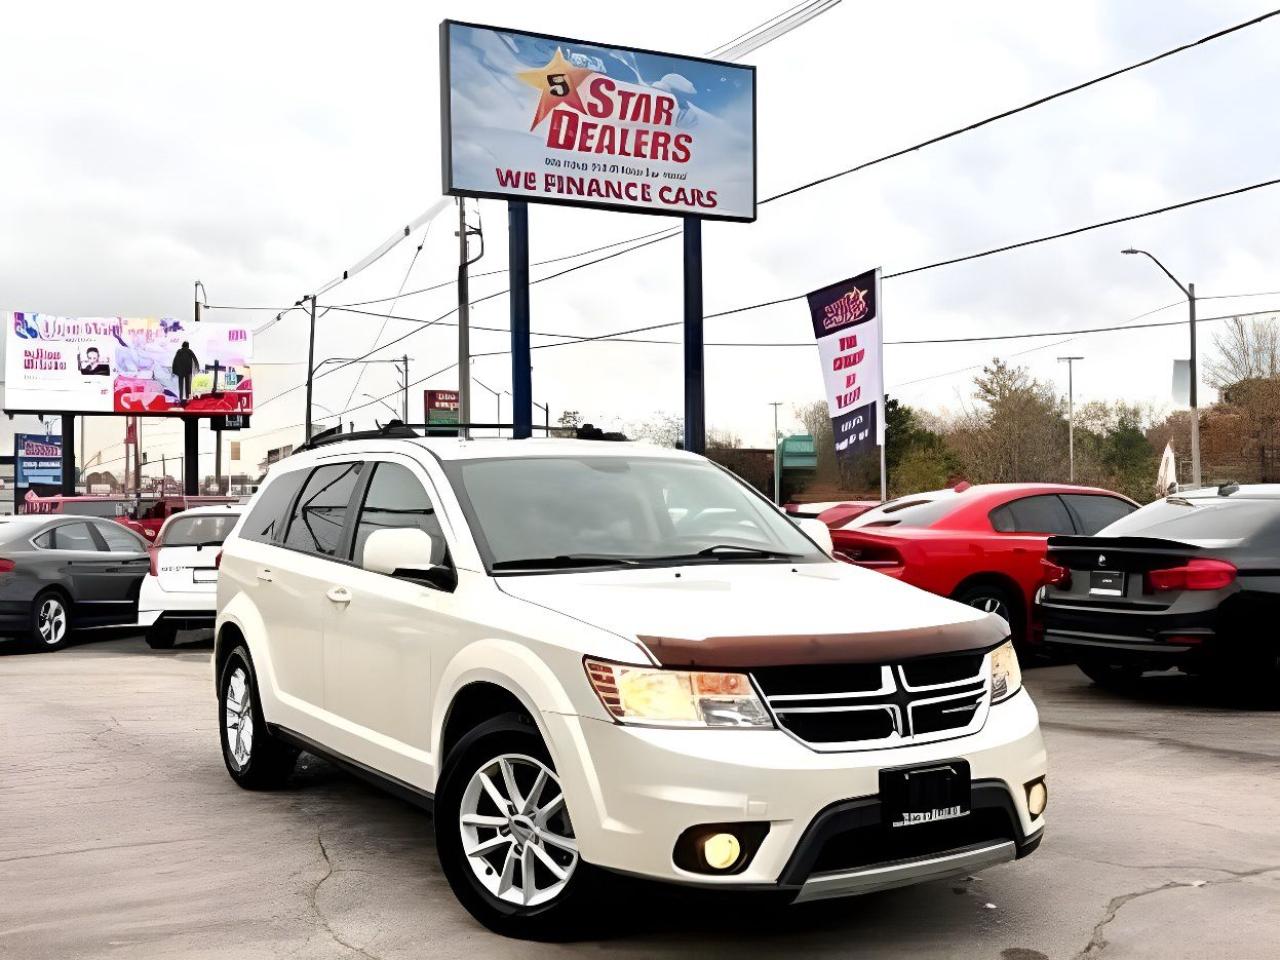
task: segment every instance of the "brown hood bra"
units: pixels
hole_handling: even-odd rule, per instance
[[[978,620],[882,633],[860,633],[718,636],[701,639],[643,636],[637,637],[659,664],[668,668],[735,669],[772,666],[856,663],[888,663],[924,656],[990,649],[1009,638],[1008,630],[997,617],[989,616]]]

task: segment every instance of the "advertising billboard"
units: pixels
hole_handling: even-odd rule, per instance
[[[808,294],[811,318],[821,361],[836,453],[841,459],[872,450],[883,441],[883,347],[880,271],[876,269]]]
[[[756,219],[755,120],[755,69],[748,66],[445,20],[441,25],[442,103],[444,192],[456,195],[522,199],[663,214],[746,221]]]
[[[188,414],[247,414],[252,412],[252,330],[213,323],[192,324],[171,318],[71,318],[39,313],[12,312],[0,314],[5,327],[5,411],[89,413],[125,413],[143,415]]]
[[[61,492],[62,470],[62,449],[60,436],[47,436],[43,434],[14,434],[14,512],[19,513],[26,512],[26,504],[41,497],[51,496]]]

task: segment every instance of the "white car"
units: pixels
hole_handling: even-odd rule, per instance
[[[177,630],[212,627],[216,615],[217,556],[224,540],[239,519],[242,509],[239,505],[225,505],[193,507],[167,518],[154,543],[150,545],[150,569],[139,587],[138,624],[145,629],[146,640],[153,649],[172,648]]]
[[[1026,855],[1041,842],[1047,798],[1045,748],[1004,620],[830,558],[825,525],[792,520],[740,480],[698,455],[625,443],[576,440],[418,439],[397,424],[380,436],[319,443],[276,464],[222,551],[214,661],[221,745],[229,775],[247,789],[278,786],[289,777],[299,749],[318,754],[433,811],[437,852],[454,892],[477,919],[499,933],[559,938],[596,923],[610,875],[625,874],[722,892],[771,890],[800,902],[960,875]]]

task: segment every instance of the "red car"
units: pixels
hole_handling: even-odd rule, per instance
[[[831,531],[835,550],[842,559],[892,576],[939,595],[947,596],[1006,618],[1016,643],[1034,636],[1031,613],[1035,593],[1041,584],[1047,537],[1057,534],[1092,536],[1107,525],[1137,509],[1137,503],[1105,489],[1049,484],[995,484],[971,486],[963,483],[953,488],[897,498],[859,514]]]
[[[29,495],[22,505],[22,512],[85,515],[113,519],[151,541],[156,537],[166,518],[189,507],[235,503],[238,498],[227,496],[197,496],[169,495],[159,496],[152,494],[137,499],[127,495],[103,496],[66,496],[56,495],[42,498]]]

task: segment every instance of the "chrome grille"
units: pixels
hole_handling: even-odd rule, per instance
[[[881,748],[950,738],[981,730],[990,706],[989,662],[986,654],[972,653],[919,659],[896,664],[772,667],[753,670],[752,675],[778,725],[816,750],[829,751]]]

